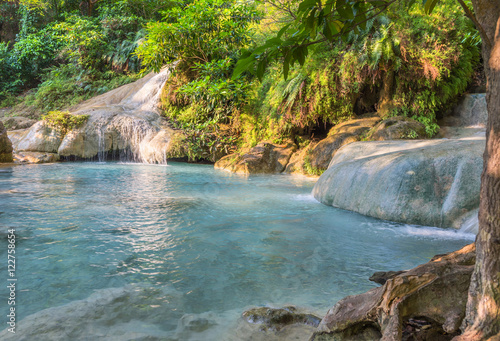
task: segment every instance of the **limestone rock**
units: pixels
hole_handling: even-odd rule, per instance
[[[421,123],[409,118],[401,116],[388,118],[377,124],[368,134],[368,139],[374,141],[405,139],[421,139],[426,137],[425,126]]]
[[[17,117],[4,117],[2,120],[5,127],[9,130],[14,130],[25,129],[30,127],[36,123],[38,121],[28,118],[19,116]]]
[[[266,142],[262,142],[241,156],[234,154],[229,155],[224,157],[215,163],[215,168],[224,170],[236,173],[247,174],[276,173],[281,173],[285,168],[292,154],[297,147],[291,142],[281,145]]]
[[[286,306],[288,307],[278,308],[262,307],[249,309],[242,314],[243,319],[250,323],[262,325],[261,329],[266,330],[280,331],[282,329],[286,326],[294,324],[303,324],[317,327],[322,319],[312,314],[299,311],[295,306]]]
[[[165,340],[165,330],[159,329],[160,324],[167,325],[174,322],[179,318],[173,307],[182,305],[182,294],[171,288],[151,288],[134,285],[118,288],[99,289],[85,299],[71,302],[62,306],[47,308],[31,315],[17,322],[16,334],[14,334],[5,329],[0,332],[0,340],[48,340],[55,341],[78,340],[105,340],[109,341],[146,340]],[[165,299],[171,302],[172,306],[163,304]]]
[[[3,125],[1,121],[0,122],[0,162],[12,162],[13,158],[12,157],[12,150],[13,152],[12,144],[8,136],[7,131]]]
[[[314,197],[322,203],[374,217],[397,222],[440,227],[459,227],[479,205],[480,176],[482,171],[482,157],[485,141],[483,137],[454,139],[401,141],[357,142],[341,148],[332,160],[328,169],[319,179],[313,190]]]
[[[310,160],[309,154],[311,150],[318,142],[311,142],[305,147],[293,153],[285,169],[285,173],[290,174],[308,174],[306,167],[306,160]]]
[[[360,140],[363,133],[365,133],[378,122],[380,121],[380,117],[370,117],[368,118],[353,119],[335,126],[331,130],[328,135],[328,137],[322,140],[312,148],[309,157],[311,167],[319,169],[327,169],[331,160],[337,151],[343,146]]]
[[[17,163],[36,163],[34,164],[43,163],[51,163],[59,161],[60,159],[59,155],[55,153],[32,152],[20,152],[15,154],[14,155],[14,161]]]
[[[331,129],[327,137],[317,143],[311,143],[310,145],[294,154],[290,160],[290,164],[286,168],[286,173],[298,173],[307,174],[307,165],[315,170],[320,172],[328,168],[329,163],[335,154],[341,147],[350,143],[359,141],[363,135],[380,121],[380,117],[364,117],[350,120],[337,125]]]
[[[475,245],[471,244],[458,251],[436,258],[427,263],[389,279],[382,287],[375,288],[365,293],[344,298],[328,311],[310,340],[333,340],[337,341],[354,340],[370,340],[401,341],[404,336],[403,326],[420,321],[422,325],[429,325],[435,323],[440,326],[441,338],[435,340],[448,340],[458,332],[460,324],[465,314],[465,310],[468,294],[468,289],[475,261]]]
[[[44,152],[53,153],[57,153],[58,149],[63,137],[59,131],[51,127],[45,121],[39,121],[30,128],[30,129],[11,132],[9,134],[13,141],[13,146],[15,151]]]

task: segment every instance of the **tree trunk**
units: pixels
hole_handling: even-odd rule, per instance
[[[463,334],[455,340],[500,340],[500,0],[472,0],[476,16],[485,33],[491,42],[491,46],[485,43],[486,39],[483,36],[483,49],[482,53],[485,64],[485,70],[487,82],[487,94],[488,120],[486,136],[486,145],[481,183],[479,220],[479,230],[476,241],[477,255],[475,269],[471,280],[466,315],[462,325]]]

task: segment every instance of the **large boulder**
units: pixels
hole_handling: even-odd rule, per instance
[[[350,143],[360,141],[367,132],[381,120],[378,116],[370,117],[362,117],[350,120],[339,124],[330,129],[327,137],[318,142],[312,142],[307,146],[294,153],[290,159],[290,161],[285,170],[286,173],[299,173],[313,175],[318,175],[328,168],[329,163],[337,151],[342,147]]]
[[[460,325],[465,315],[465,309],[470,281],[476,257],[474,244],[470,244],[455,252],[445,255],[436,256],[429,262],[388,279],[384,285],[359,295],[349,296],[339,301],[323,318],[317,330],[311,338],[310,341],[329,340],[341,341],[370,340],[398,341],[403,340],[450,340],[453,336],[458,334]],[[418,331],[419,336],[414,338],[408,338],[408,333],[417,331],[410,329],[417,324],[425,327]]]
[[[169,144],[173,131],[161,116],[158,108],[161,90],[170,73],[166,68],[158,74],[151,73],[145,77],[133,83],[126,85],[84,102],[71,110],[71,114],[82,115],[88,115],[87,121],[79,128],[71,130],[63,136],[58,129],[49,126],[43,121],[37,123],[25,132],[15,132],[11,134],[16,141],[14,146],[16,151],[45,152],[56,153],[64,157],[105,160],[110,154],[121,159],[149,163],[165,163],[169,153]]]
[[[9,132],[9,136],[13,143],[14,151],[57,153],[59,147],[62,141],[63,137],[60,131],[50,126],[44,121],[39,121],[29,129],[19,130]]]
[[[335,126],[330,131],[327,138],[322,140],[312,148],[309,154],[310,163],[312,168],[321,169],[327,169],[331,160],[337,151],[344,145],[361,140],[363,134],[368,131],[380,121],[380,117],[370,117],[366,118],[353,119]]]
[[[288,163],[292,154],[297,147],[291,142],[282,145],[266,142],[262,142],[252,148],[246,153],[242,155],[234,154],[225,156],[215,163],[215,168],[224,170],[235,173],[246,174],[280,173],[284,171],[285,167]]]
[[[13,161],[12,152],[13,151],[12,144],[8,136],[7,131],[3,125],[1,121],[0,122],[0,162],[11,162]]]
[[[328,340],[343,341],[374,340],[394,341],[407,340],[433,340],[438,341],[449,340],[459,333],[459,327],[464,317],[470,281],[475,261],[475,248],[473,243],[458,251],[445,255],[437,256],[427,263],[387,279],[384,285],[359,295],[349,296],[341,300],[331,308],[321,322],[310,341],[324,341]]]
[[[397,222],[440,227],[459,227],[479,206],[480,177],[483,163],[482,157],[485,143],[484,137],[468,137],[470,138],[431,140],[364,142],[357,142],[341,148],[332,160],[327,171],[320,177],[313,190],[314,197],[322,203],[374,217]]]

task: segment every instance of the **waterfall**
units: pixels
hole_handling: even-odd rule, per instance
[[[89,116],[85,126],[73,131],[65,137],[60,146],[58,153],[63,156],[75,156],[79,158],[92,159],[104,162],[110,157],[116,158],[117,154],[120,161],[147,163],[157,163],[166,164],[167,160],[169,142],[172,131],[165,119],[161,117],[159,107],[161,91],[170,74],[169,68],[164,68],[159,74],[152,73],[137,81],[96,97],[79,105],[72,113]]]
[[[471,216],[464,220],[459,230],[466,233],[472,233],[477,234],[479,225],[478,218],[478,210],[475,210],[473,214]]]

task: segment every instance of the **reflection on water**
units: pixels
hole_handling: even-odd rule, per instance
[[[367,280],[374,271],[407,269],[426,261],[435,254],[451,251],[473,241],[474,236],[440,229],[414,227],[380,221],[319,204],[310,194],[313,184],[311,179],[287,176],[259,176],[243,177],[213,170],[210,166],[172,164],[166,167],[109,163],[76,163],[39,166],[21,166],[0,172],[0,223],[2,229],[15,228],[17,232],[18,285],[17,310],[19,319],[48,308],[88,298],[95,290],[139,285],[150,293],[168,289],[176,293],[175,299],[150,298],[151,312],[136,318],[148,322],[155,336],[172,337],[183,334],[182,339],[197,339],[187,330],[179,331],[180,326],[196,314],[216,316],[202,328],[205,336],[228,329],[247,306],[271,304],[297,304],[322,313],[343,296],[363,292],[375,285]],[[123,312],[105,323],[120,326],[127,314]],[[158,309],[168,312],[160,323],[151,316]],[[1,258],[6,259],[7,241],[2,237]],[[6,262],[0,262],[0,272],[6,278]],[[1,285],[0,296],[7,297],[6,285]],[[7,315],[0,311],[0,322],[5,325]],[[134,309],[130,306],[115,309]]]

